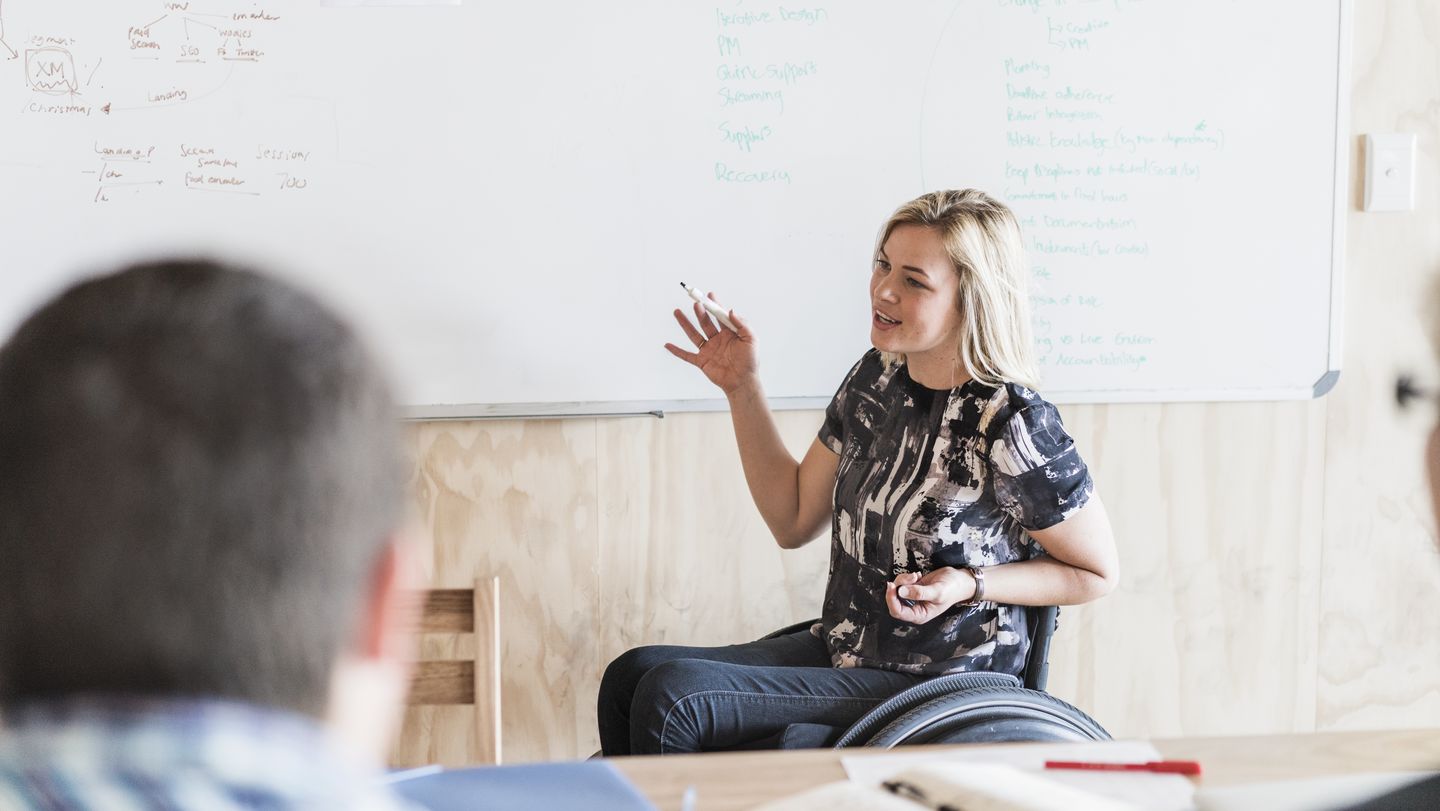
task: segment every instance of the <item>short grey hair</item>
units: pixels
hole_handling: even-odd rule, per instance
[[[0,676],[0,703],[89,693],[207,697],[239,700],[321,716],[328,701],[332,669],[352,639],[372,568],[404,519],[406,466],[390,385],[351,327],[309,294],[256,272],[198,258],[143,264],[72,286],[24,322],[0,352]]]

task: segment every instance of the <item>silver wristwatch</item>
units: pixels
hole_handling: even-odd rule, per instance
[[[984,601],[985,591],[985,585],[984,568],[967,566],[963,569],[970,573],[975,583],[975,591],[971,598],[961,604],[969,606],[977,605]]]

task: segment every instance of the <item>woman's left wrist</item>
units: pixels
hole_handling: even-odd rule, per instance
[[[972,592],[969,598],[961,602],[962,605],[977,605],[985,600],[985,572],[983,567],[964,566],[960,569],[968,574],[972,582]]]

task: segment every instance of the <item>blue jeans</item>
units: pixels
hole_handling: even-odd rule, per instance
[[[646,646],[629,650],[608,665],[599,690],[598,719],[603,756],[676,753],[751,748],[776,737],[792,724],[816,724],[843,728],[892,695],[925,679],[921,676],[868,668],[833,668],[823,641],[804,630],[784,636],[725,647]]]

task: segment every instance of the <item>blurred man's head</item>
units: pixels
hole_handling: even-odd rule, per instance
[[[31,316],[0,351],[0,704],[87,694],[230,699],[335,719],[335,703],[403,678],[403,638],[394,608],[405,473],[392,398],[383,375],[350,328],[311,296],[270,278],[203,260],[146,264],[77,285]]]
[[[1425,453],[1425,463],[1431,498],[1431,509],[1436,521],[1436,526],[1440,528],[1440,419],[1436,420],[1427,438]],[[1424,301],[1422,323],[1425,327],[1434,358],[1440,358],[1440,275],[1432,275]],[[1397,394],[1402,408],[1417,396],[1434,401],[1438,400],[1435,392],[1415,388],[1407,375],[1398,386],[1410,391],[1403,396],[1397,387]],[[1436,535],[1436,543],[1440,546],[1440,534]],[[1431,367],[1435,366],[1432,358]]]

